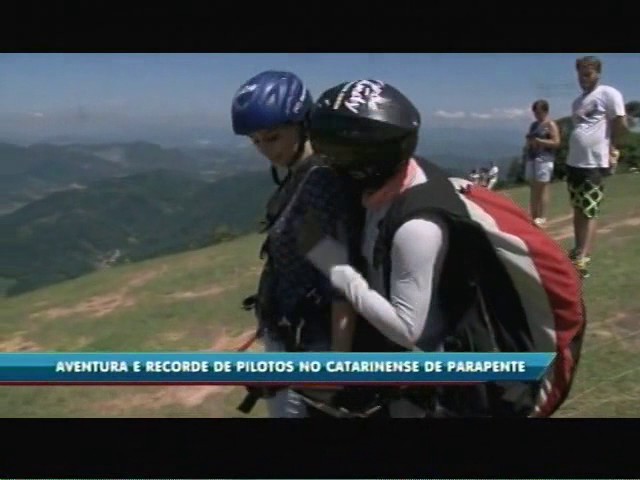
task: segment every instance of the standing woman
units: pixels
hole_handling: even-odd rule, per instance
[[[350,330],[353,326],[353,312],[348,303],[335,293],[329,280],[296,250],[297,242],[304,233],[302,226],[306,214],[317,218],[322,231],[346,245],[350,232],[354,232],[357,224],[351,216],[352,210],[348,185],[317,157],[313,153],[308,137],[308,121],[313,102],[310,94],[299,77],[289,72],[265,71],[246,81],[237,91],[232,102],[232,121],[234,133],[249,137],[261,155],[270,161],[274,181],[279,185],[267,204],[266,225],[267,237],[260,254],[267,257],[257,294],[245,301],[245,307],[254,307],[258,321],[258,330],[267,351],[321,351],[349,349]],[[265,397],[270,417],[304,417],[308,415],[306,406],[300,395],[288,388],[267,391],[249,388],[249,407],[259,397]],[[287,170],[284,180],[279,178],[276,167]]]
[[[549,118],[549,103],[545,100],[538,100],[532,104],[532,110],[536,120],[532,123],[526,136],[525,152],[525,179],[530,182],[530,212],[535,224],[541,226],[545,225],[550,193],[550,183],[553,177],[555,157],[555,152],[560,146],[560,132],[556,123]]]

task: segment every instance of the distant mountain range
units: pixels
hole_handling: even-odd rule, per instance
[[[67,123],[44,119],[38,122],[48,121],[45,129],[35,130],[22,123],[16,118],[5,118],[0,115],[0,141],[24,146],[39,143],[58,145],[79,144],[131,143],[142,140],[169,148],[175,147],[214,146],[221,148],[232,148],[249,145],[249,141],[245,138],[234,135],[229,122],[211,119],[211,123],[181,119],[179,123],[173,122],[134,122],[125,120],[92,124],[86,122],[74,124],[71,131]],[[475,154],[501,157],[509,155],[514,146],[519,146],[522,142],[526,126],[520,122],[510,127],[499,126],[457,127],[437,127],[425,123],[421,131],[421,146],[429,151],[458,155],[466,155]]]
[[[201,180],[211,181],[248,170],[264,169],[264,163],[253,150],[245,149],[228,150],[214,147],[168,148],[146,142],[136,142],[125,144],[94,144],[90,145],[72,144],[63,145],[37,144],[25,147],[4,143],[0,144],[0,214],[10,212],[32,201],[40,199],[52,192],[70,189],[84,188],[87,183],[102,179],[126,176],[161,169],[179,172]]]

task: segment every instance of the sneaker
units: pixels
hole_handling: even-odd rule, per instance
[[[587,256],[583,257],[579,257],[573,260],[574,265],[580,274],[582,278],[588,278],[590,275],[588,269],[591,258]]]
[[[539,217],[534,219],[534,224],[542,228],[546,223],[546,218],[541,218]]]

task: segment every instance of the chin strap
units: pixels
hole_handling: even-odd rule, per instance
[[[271,166],[271,175],[274,182],[274,183],[280,187],[283,185],[284,181],[279,178],[278,172],[275,166]],[[285,181],[286,179],[288,177],[285,177]]]

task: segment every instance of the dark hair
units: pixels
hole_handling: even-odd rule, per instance
[[[548,113],[549,111],[549,102],[543,99],[539,99],[534,102],[531,107],[533,112],[535,112],[537,108],[541,108],[544,113]]]
[[[602,62],[598,57],[594,56],[585,56],[576,60],[576,70],[579,70],[581,66],[590,66],[595,69],[597,73],[601,73],[602,67]]]

